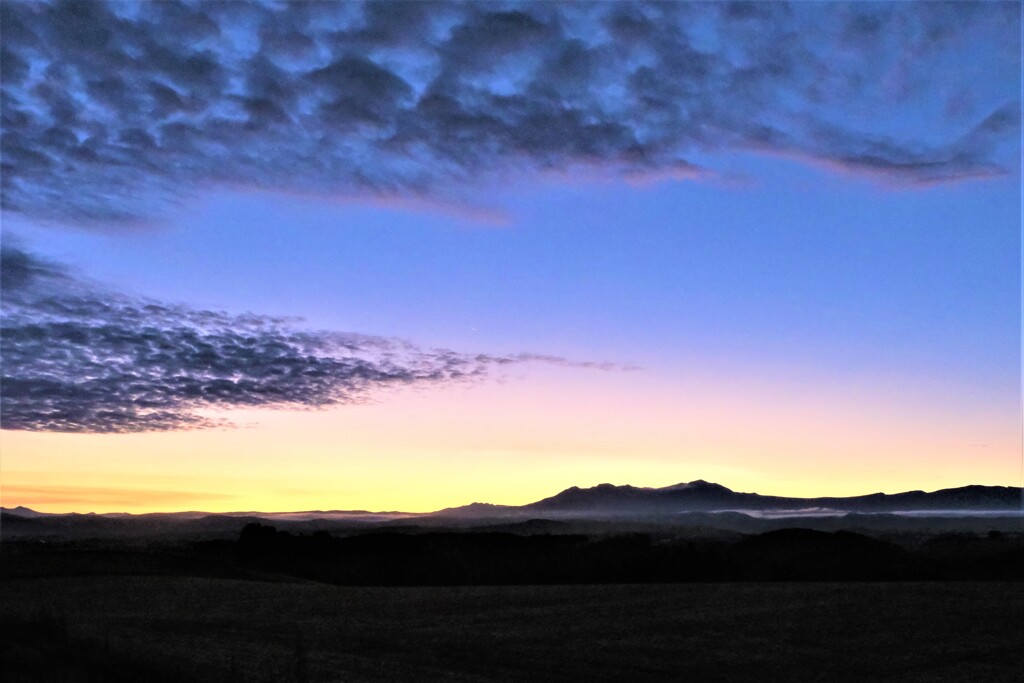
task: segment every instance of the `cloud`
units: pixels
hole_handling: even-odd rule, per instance
[[[317,408],[366,401],[381,390],[405,385],[481,381],[508,364],[538,362],[597,369],[614,369],[620,366],[525,353],[507,356],[462,353],[441,349],[423,349],[401,340],[362,335],[297,329],[294,321],[257,315],[232,315],[126,296],[90,284],[59,265],[47,262],[15,246],[6,245],[0,251],[2,326],[0,341],[3,363],[0,385],[0,428],[16,430],[111,433],[197,429],[230,425],[226,420],[207,415],[211,410],[254,407],[285,409]]]
[[[1,4],[3,208],[32,215],[85,222],[135,218],[159,213],[183,197],[218,184],[316,193],[446,197],[467,186],[524,172],[594,169],[630,178],[714,175],[700,160],[709,153],[753,150],[786,155],[897,184],[915,186],[1002,174],[1019,141],[1018,97],[1020,4],[1016,3],[469,3],[419,2],[317,3],[11,1]],[[974,134],[990,117],[1008,114],[1008,125]]]

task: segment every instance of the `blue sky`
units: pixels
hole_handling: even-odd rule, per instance
[[[487,197],[503,222],[498,225],[439,209],[389,208],[358,200],[338,203],[277,195],[216,193],[194,202],[174,222],[121,233],[43,229],[32,244],[37,250],[112,285],[162,299],[218,309],[303,317],[310,326],[408,337],[431,345],[510,352],[530,348],[644,364],[741,357],[771,360],[798,354],[803,365],[925,372],[936,367],[970,381],[1004,381],[1011,376],[1018,342],[1019,212],[1015,179],[912,191],[880,188],[866,181],[846,182],[788,161],[751,162],[758,175],[744,187],[712,183],[668,183],[639,187],[614,182],[515,188]]]
[[[1021,281],[1020,9],[1017,3],[584,4],[373,4],[152,3],[142,4],[4,3],[4,296],[5,468],[27,500],[75,472],[66,453],[131,489],[133,471],[144,489],[167,463],[165,455],[142,455],[131,465],[95,450],[167,452],[179,432],[211,462],[174,476],[208,479],[229,502],[244,494],[210,473],[242,467],[221,451],[222,430],[244,421],[248,436],[283,452],[315,433],[303,465],[309,472],[364,471],[366,507],[384,476],[367,463],[429,463],[450,482],[470,457],[437,455],[466,445],[501,454],[475,484],[516,475],[518,496],[620,476],[635,484],[671,483],[716,464],[746,485],[840,492],[859,457],[864,465],[850,487],[1014,482],[1019,468]],[[252,506],[302,505],[269,492],[270,470],[243,495]],[[352,438],[365,461],[330,460],[328,444]],[[378,434],[387,421],[422,434],[420,447]],[[609,459],[588,430],[596,422],[621,460]],[[421,405],[394,386],[439,392]],[[556,424],[539,408],[551,404],[566,411]],[[511,473],[524,462],[537,472],[531,480]],[[529,452],[516,455],[521,433],[531,434]],[[750,431],[733,441],[730,420]],[[445,483],[445,496],[474,493]],[[409,506],[460,501],[417,498]]]

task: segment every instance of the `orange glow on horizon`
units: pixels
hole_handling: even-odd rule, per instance
[[[657,487],[705,478],[736,490],[798,497],[841,496],[920,489],[933,490],[970,484],[1015,485],[1020,445],[1014,412],[974,408],[955,393],[921,389],[914,395],[880,391],[878,387],[792,383],[764,377],[759,383],[697,376],[671,381],[642,372],[602,373],[552,367],[508,383],[398,392],[376,403],[309,412],[232,412],[237,429],[115,435],[0,432],[4,461],[0,496],[5,507],[21,505],[46,512],[283,511],[343,509],[424,512],[476,502],[517,505],[548,497],[568,487],[607,483]]]

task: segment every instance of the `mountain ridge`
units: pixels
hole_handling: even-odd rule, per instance
[[[1024,488],[1008,486],[969,485],[926,492],[920,489],[891,494],[878,492],[856,496],[800,498],[734,491],[722,485],[700,479],[661,487],[642,487],[604,483],[585,488],[572,486],[546,498],[520,506],[502,505],[479,502],[422,513],[392,511],[376,512],[365,510],[318,510],[287,512],[232,512],[214,513],[195,511],[139,513],[44,513],[20,505],[14,508],[0,507],[1,513],[31,519],[61,517],[94,516],[112,519],[131,517],[197,518],[207,516],[229,517],[258,516],[267,518],[324,519],[455,517],[497,517],[552,514],[558,516],[577,514],[639,515],[696,512],[750,512],[820,510],[855,513],[949,511],[978,512],[1001,511],[1015,514],[1024,511]]]
[[[521,507],[534,512],[583,513],[607,512],[612,513],[656,513],[730,511],[766,511],[818,509],[848,512],[905,512],[947,510],[982,511],[1020,511],[1022,507],[1022,489],[1018,487],[970,485],[927,492],[918,490],[889,494],[878,492],[858,496],[805,498],[767,495],[734,491],[722,485],[701,480],[656,488],[642,488],[604,484],[584,489],[572,487],[553,496]]]

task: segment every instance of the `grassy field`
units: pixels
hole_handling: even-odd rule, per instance
[[[2,584],[4,680],[260,680],[273,681],[368,680],[643,680],[744,681],[797,680],[1016,681],[1024,662],[1024,597],[1021,583],[816,583],[418,588],[353,588],[310,583],[273,583],[185,577],[72,577],[6,580]]]

